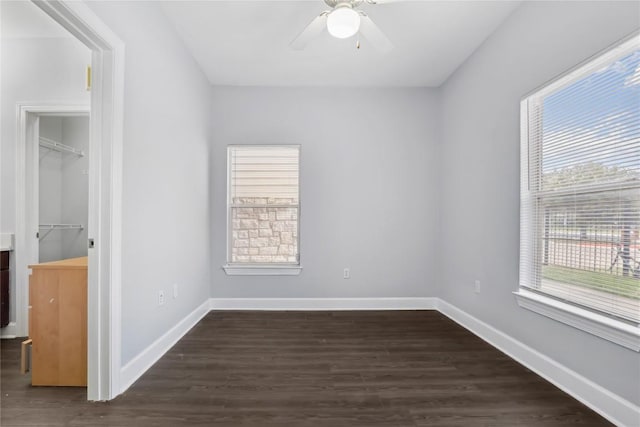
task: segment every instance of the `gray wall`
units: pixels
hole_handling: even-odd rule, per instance
[[[640,11],[638,2],[526,2],[464,63],[442,88],[442,173],[441,202],[442,226],[439,238],[442,249],[439,295],[445,300],[632,402],[640,404],[640,365],[637,353],[518,307],[512,292],[518,289],[519,213],[519,102],[522,96],[640,27]],[[473,283],[476,278],[482,281],[482,292],[475,295]]]
[[[77,40],[69,38],[8,38],[3,35],[0,39],[0,208],[0,233],[16,234],[16,150],[17,128],[16,107],[17,103],[90,105],[90,94],[86,91],[85,80],[86,66],[91,63],[90,51]],[[12,274],[10,288],[11,301],[10,320],[15,321],[16,294],[15,285],[15,274]],[[11,256],[11,270],[15,272],[15,256]]]
[[[211,167],[213,228],[211,234],[212,296],[220,298],[247,297],[251,298],[272,297],[410,297],[433,296],[435,292],[437,213],[438,165],[436,124],[437,100],[434,89],[245,88],[215,87],[212,93],[213,104],[211,118],[213,133]],[[226,258],[226,148],[227,144],[301,144],[301,194],[300,253],[303,270],[298,277],[265,277],[227,276],[221,268]],[[351,279],[342,279],[344,267],[351,267]]]
[[[62,231],[61,241],[62,255],[63,259],[86,256],[88,252],[87,246],[88,202],[89,139],[89,117],[63,117],[62,122],[62,142],[67,145],[83,151],[85,155],[81,157],[70,154],[63,154],[61,174],[62,185],[61,204],[61,224],[81,224],[85,227],[81,230],[72,230]]]
[[[210,297],[209,254],[209,149],[210,85],[155,2],[87,2],[89,6],[126,44],[125,73],[123,163],[122,322],[122,364],[127,363]],[[165,290],[166,304],[158,306],[158,290]],[[173,300],[171,288],[175,282],[179,287],[179,297]]]
[[[1,134],[0,143],[0,168],[1,172],[0,189],[0,231],[4,233],[15,233],[15,200],[16,194],[15,165],[17,126],[16,103],[24,103],[74,105],[83,104],[88,106],[90,102],[90,93],[86,91],[85,80],[86,66],[91,63],[90,51],[76,39],[50,38],[11,39],[2,37],[1,41],[0,56],[0,93]]]

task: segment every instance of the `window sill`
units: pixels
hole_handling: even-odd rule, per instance
[[[302,269],[302,267],[298,265],[279,265],[275,266],[263,265],[231,265],[227,264],[222,267],[225,271],[227,275],[269,276],[273,275],[284,276],[299,275]]]
[[[640,328],[572,305],[525,290],[521,289],[514,293],[518,302],[519,306],[558,321],[640,353]]]

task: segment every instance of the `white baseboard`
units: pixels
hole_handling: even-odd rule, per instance
[[[0,339],[12,339],[17,337],[17,331],[16,322],[10,322],[8,325],[0,330]]]
[[[154,364],[194,326],[210,311],[210,302],[207,300],[149,346],[139,354],[132,360],[122,367],[120,373],[120,393],[124,392]]]
[[[283,311],[315,311],[338,310],[432,310],[436,308],[437,298],[414,297],[416,298],[210,298],[211,310],[260,310]]]
[[[440,312],[542,377],[618,426],[640,426],[640,407],[626,400],[531,348],[443,300],[438,299],[437,308]]]
[[[640,407],[626,400],[500,331],[441,299],[440,298],[418,298],[210,298],[121,369],[121,393],[127,389],[210,311],[221,310],[254,310],[307,311],[338,310],[437,310],[559,388],[618,426],[640,426]]]

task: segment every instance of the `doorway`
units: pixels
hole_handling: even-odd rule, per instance
[[[62,0],[39,0],[32,2],[91,50],[92,87],[89,112],[88,201],[87,235],[95,244],[88,252],[88,379],[87,396],[89,400],[109,400],[120,394],[120,373],[121,321],[120,317],[121,249],[122,128],[124,88],[124,45],[85,3]],[[28,332],[28,267],[39,254],[39,222],[35,188],[35,173],[27,167],[39,163],[39,117],[54,114],[80,115],[87,113],[87,106],[39,105],[32,103],[19,103],[17,107],[16,168],[16,214],[15,237],[16,293],[16,336],[25,336]]]
[[[32,336],[33,331],[28,322],[33,317],[29,315],[30,297],[30,265],[82,256],[88,256],[87,271],[95,270],[95,254],[90,254],[87,248],[87,235],[93,234],[94,212],[90,212],[89,182],[92,176],[91,141],[90,136],[91,122],[89,105],[19,105],[18,132],[19,136],[17,185],[19,197],[16,236],[16,277],[17,289],[16,319],[21,331],[18,336]],[[95,367],[95,361],[88,362],[86,380],[88,397],[95,390],[98,371],[91,372],[91,366]],[[89,317],[95,316],[96,307],[88,297],[85,310]],[[86,327],[81,337],[93,338],[94,331]],[[91,348],[86,339],[79,337],[87,349],[88,361],[91,354]],[[95,286],[87,276],[85,290]]]

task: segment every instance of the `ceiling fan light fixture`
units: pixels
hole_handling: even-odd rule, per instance
[[[327,16],[327,31],[334,37],[342,39],[348,38],[354,35],[359,31],[360,23],[360,14],[347,5],[341,7],[337,7]]]

